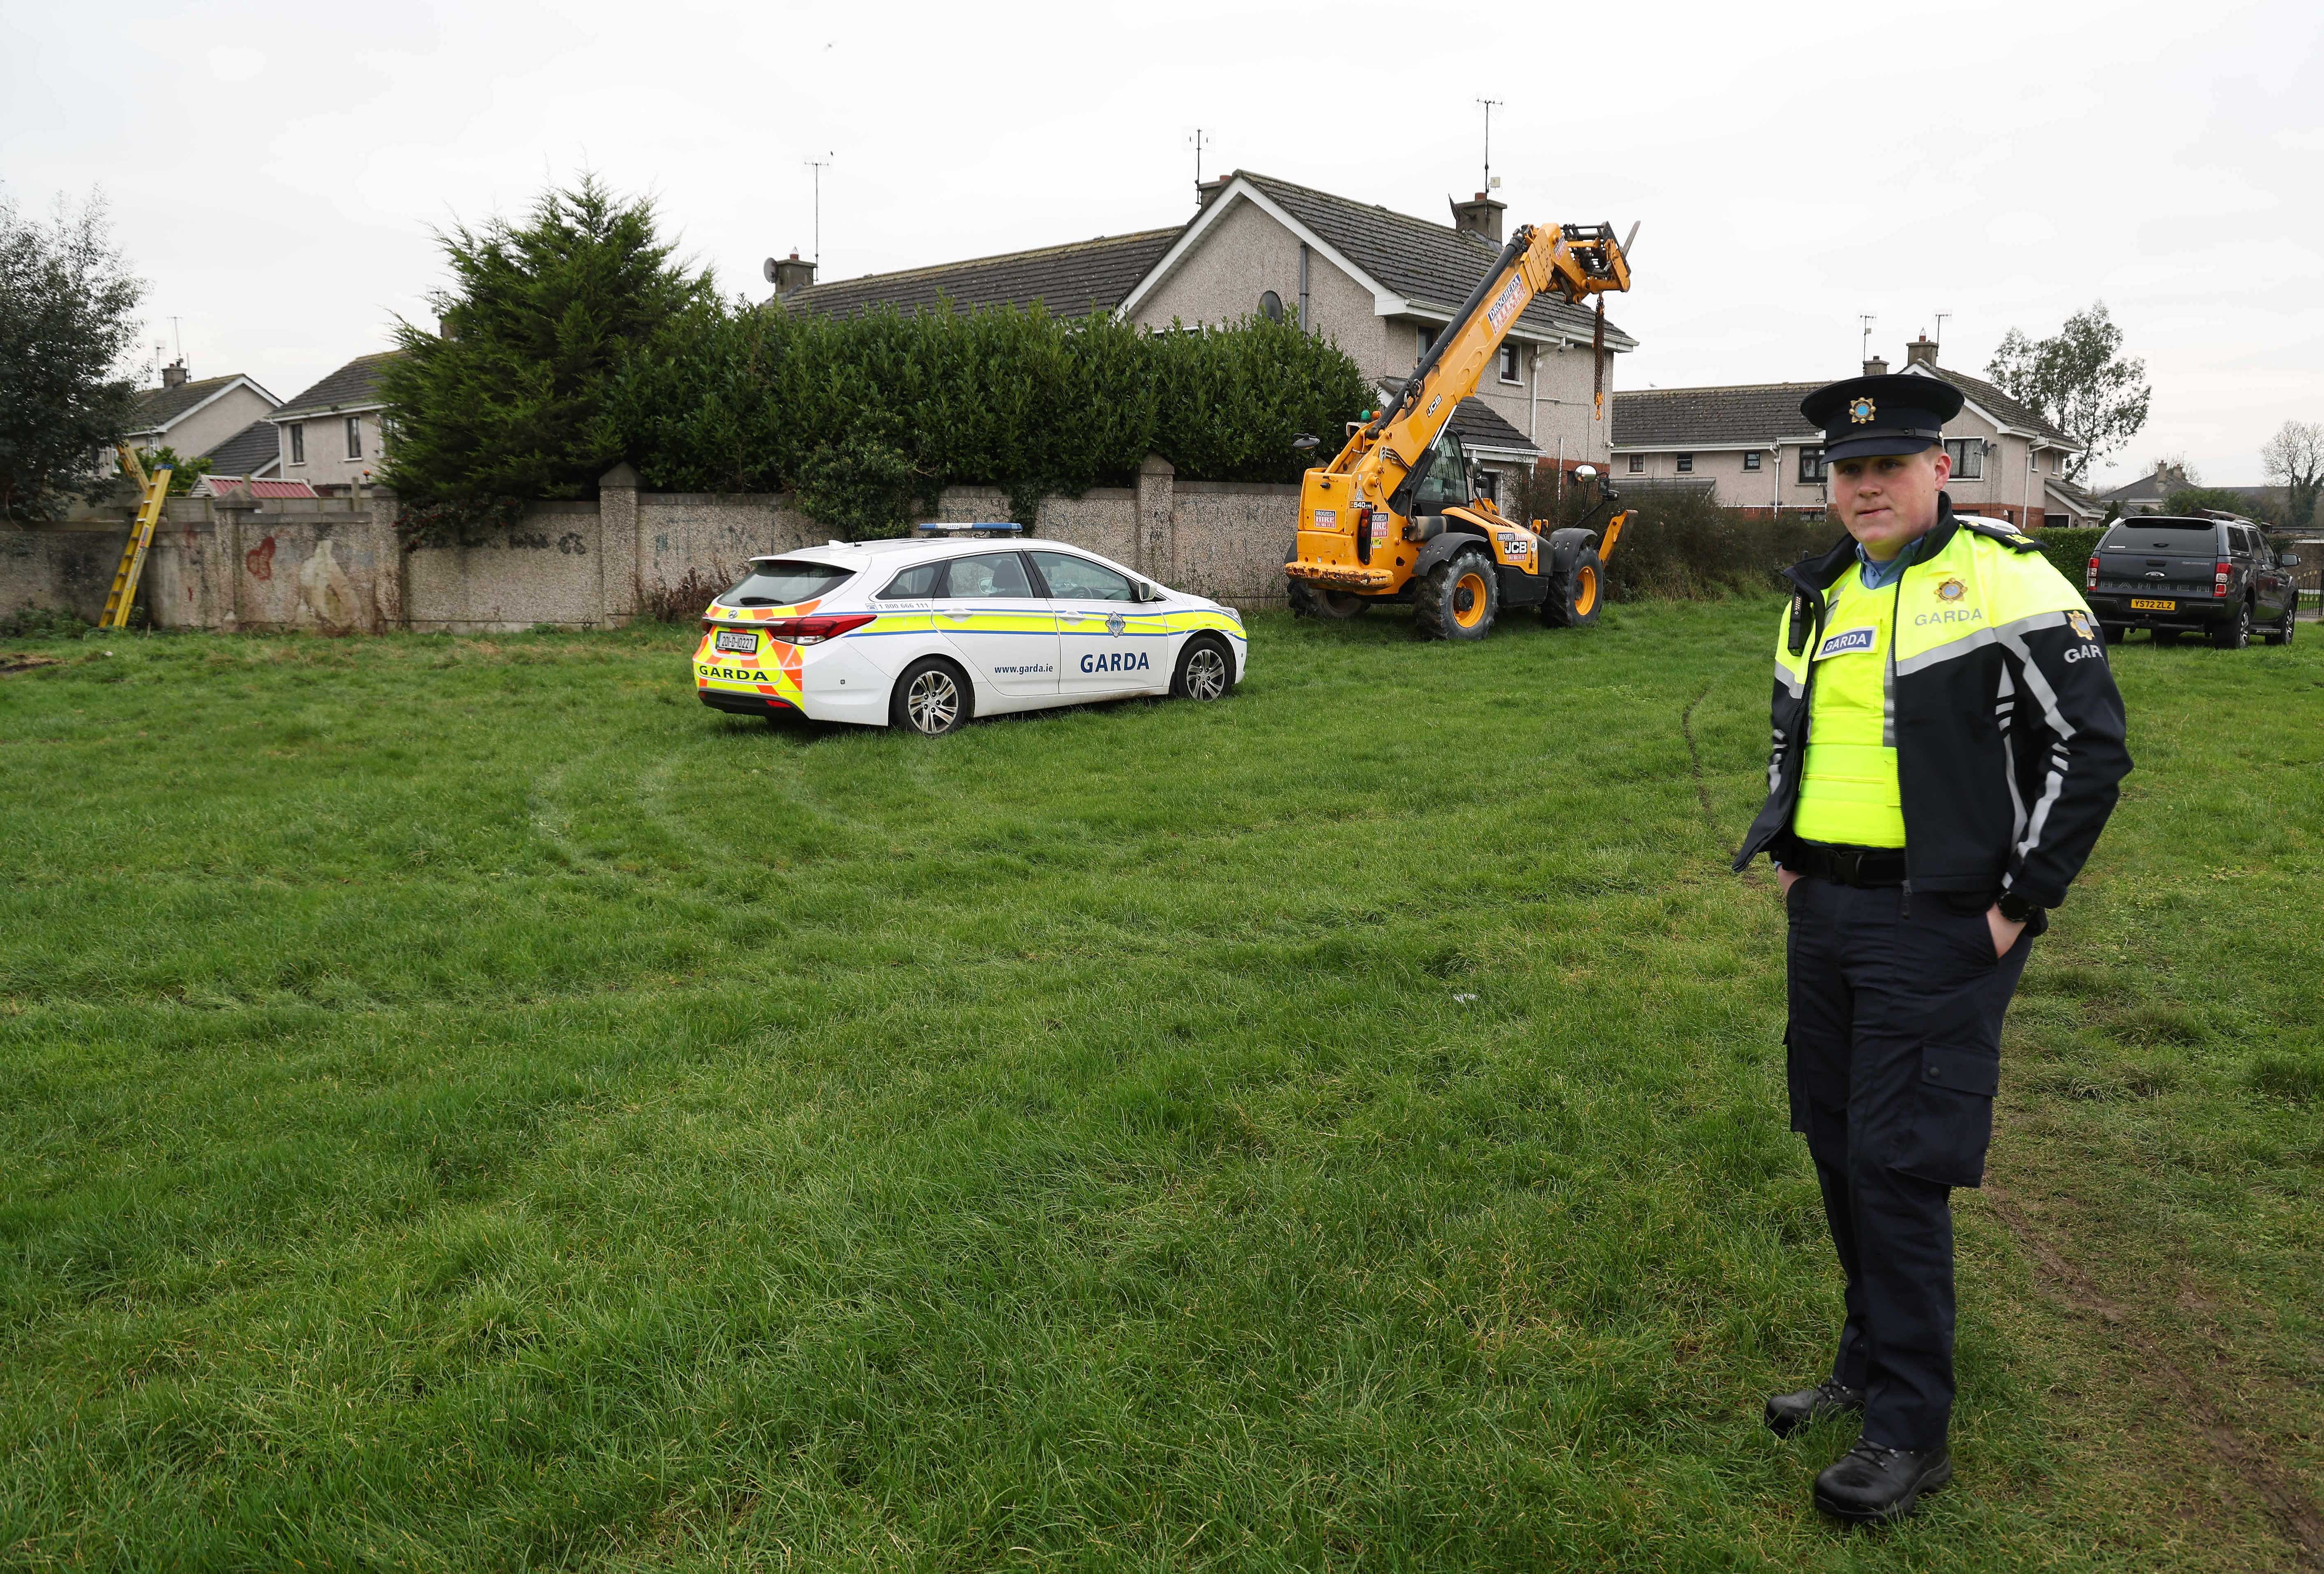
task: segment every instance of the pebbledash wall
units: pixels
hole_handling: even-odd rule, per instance
[[[626,465],[605,476],[596,502],[535,504],[515,528],[481,546],[404,551],[395,533],[396,500],[387,494],[286,503],[175,498],[148,556],[143,597],[159,625],[225,630],[502,632],[544,625],[617,626],[687,588],[730,584],[748,558],[829,541],[832,533],[793,508],[788,496],[642,493]],[[1180,481],[1158,457],[1142,466],[1136,486],[1044,499],[1030,536],[1082,545],[1169,585],[1254,611],[1283,604],[1282,564],[1296,527],[1297,486]],[[93,620],[101,611],[126,533],[127,506],[88,508],[60,526],[0,531],[0,615],[31,606],[68,608]],[[1008,518],[1003,492],[958,486],[944,493],[937,518],[953,522]]]

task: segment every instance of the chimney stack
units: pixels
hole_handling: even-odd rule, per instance
[[[1476,234],[1498,245],[1503,241],[1503,216],[1507,206],[1486,192],[1480,192],[1469,202],[1451,204],[1455,230]]]
[[[189,380],[189,374],[184,362],[181,358],[163,367],[161,374],[161,384],[164,389],[172,389],[184,385]]]
[[[802,261],[795,248],[788,258],[776,260],[773,270],[777,296],[787,296],[800,289],[814,283],[816,264],[810,261]]]
[[[1934,371],[1937,362],[1938,343],[1923,334],[1907,345],[1907,366],[1921,366]]]
[[[1862,364],[1864,375],[1870,376],[1886,375],[1888,372],[1888,364],[1885,358],[1875,356],[1865,360]]]
[[[1212,203],[1231,182],[1235,176],[1231,172],[1208,181],[1198,183],[1196,189],[1198,210],[1207,208]]]

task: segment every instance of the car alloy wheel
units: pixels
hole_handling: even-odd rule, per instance
[[[891,704],[891,724],[927,736],[942,736],[962,727],[973,714],[973,698],[967,690],[963,674],[948,662],[930,657],[914,664],[899,678]]]
[[[1228,686],[1228,665],[1226,656],[1214,645],[1206,642],[1197,645],[1187,653],[1184,664],[1183,685],[1185,698],[1200,701],[1216,700],[1225,693]]]

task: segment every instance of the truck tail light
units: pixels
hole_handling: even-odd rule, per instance
[[[771,640],[800,645],[817,643],[842,635],[873,621],[877,615],[856,614],[853,615],[825,615],[773,620],[760,625]]]
[[[2214,597],[2226,597],[2232,569],[2231,561],[2220,560],[2216,563],[2215,571]]]
[[[2094,554],[2089,560],[2086,573],[2086,588],[2095,589],[2098,584],[2100,562],[2099,558]]]

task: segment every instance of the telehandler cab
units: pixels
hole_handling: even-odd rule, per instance
[[[1598,297],[1594,346],[1600,409],[1603,403],[1603,292],[1629,288],[1626,247],[1603,226],[1521,227],[1393,400],[1363,422],[1351,422],[1347,443],[1330,464],[1305,475],[1296,542],[1285,566],[1290,603],[1296,615],[1351,617],[1374,602],[1410,602],[1416,633],[1433,638],[1481,639],[1505,607],[1536,608],[1552,627],[1595,623],[1603,596],[1603,565],[1631,515],[1620,512],[1608,521],[1602,539],[1584,523],[1552,531],[1504,518],[1491,500],[1477,495],[1468,460],[1449,424],[1455,405],[1474,392],[1514,322],[1536,295],[1554,290],[1572,304]],[[1600,480],[1598,510],[1615,502],[1615,493]],[[1586,485],[1596,472],[1585,465],[1574,472]],[[1313,449],[1317,440],[1303,436],[1295,446]]]

